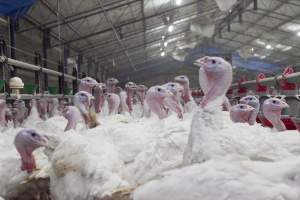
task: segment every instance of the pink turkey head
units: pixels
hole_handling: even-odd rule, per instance
[[[287,103],[280,99],[276,98],[269,98],[264,101],[263,106],[262,108],[264,116],[272,123],[273,127],[279,131],[283,131],[287,129],[286,128],[284,124],[281,120],[281,113],[284,108],[288,108],[289,106]]]
[[[143,106],[144,104],[144,103],[146,92],[148,89],[145,85],[138,85],[137,88],[137,92],[138,98],[140,101]]]
[[[15,140],[15,146],[21,157],[22,163],[21,170],[25,170],[29,173],[36,169],[35,159],[33,155],[32,154],[33,151],[38,148],[43,146],[47,146],[47,138],[44,136],[38,133],[36,130],[32,129],[23,129],[16,135]]]
[[[251,114],[254,109],[252,106],[245,104],[239,104],[232,106],[230,110],[230,117],[233,122],[248,123],[249,123],[249,121]]]
[[[118,109],[120,104],[120,98],[117,94],[113,93],[107,93],[106,95],[106,99],[108,103],[109,111],[110,116],[112,114],[116,114],[118,113]]]
[[[68,121],[67,125],[64,131],[69,131],[67,130],[74,129],[75,131],[76,127],[76,126],[81,120],[82,119],[81,114],[77,107],[73,106],[66,106],[63,111],[62,113],[63,115]]]
[[[90,77],[86,77],[82,79],[81,78],[79,85],[79,91],[84,91],[88,92],[92,94],[93,88],[98,85],[98,82],[94,79]]]
[[[112,92],[115,93],[116,91],[116,87],[119,82],[116,78],[108,78],[106,83],[108,92]]]
[[[171,95],[170,92],[163,87],[161,86],[152,86],[147,92],[146,97],[146,101],[151,111],[153,112],[161,119],[165,118],[167,115],[166,109],[164,103],[165,98]]]
[[[209,103],[219,98],[223,98],[223,97],[230,86],[232,81],[232,69],[231,64],[224,60],[223,58],[219,57],[210,57],[206,56],[202,58],[197,60],[196,60],[194,64],[201,67],[199,70],[199,80],[201,88],[203,91],[205,95],[201,103],[201,106],[204,107]]]

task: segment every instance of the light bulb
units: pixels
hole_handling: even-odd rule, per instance
[[[168,32],[173,32],[174,28],[174,25],[169,25],[168,28]]]
[[[269,43],[267,46],[266,44],[266,49],[271,49],[272,47]]]
[[[166,40],[164,43],[164,47],[167,47],[168,43]]]
[[[182,0],[176,0],[175,2],[177,6],[178,4],[178,6],[182,4]]]
[[[300,30],[298,33],[297,31],[297,36],[299,36],[300,38]]]
[[[163,52],[165,51],[161,52],[161,56],[164,57],[165,56],[165,52]]]

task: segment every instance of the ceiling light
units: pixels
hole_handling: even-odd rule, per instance
[[[252,46],[251,51],[254,52],[254,48]]]
[[[292,49],[292,47],[290,46],[288,46],[282,49],[283,52],[284,50],[284,52]]]
[[[164,47],[167,47],[168,43],[166,40],[164,43]]]
[[[300,38],[300,30],[298,33],[297,31],[297,36],[299,36]]]
[[[176,0],[175,2],[177,6],[178,4],[178,6],[182,4],[182,0]]]
[[[165,39],[165,36],[163,34],[162,39]]]
[[[272,49],[272,47],[269,43],[267,46],[266,44],[266,49]]]
[[[300,24],[288,22],[289,23],[287,23],[280,27],[280,29],[292,32],[296,32],[300,30]]]
[[[168,32],[173,32],[174,28],[174,24],[173,26],[172,24],[168,26]]]
[[[265,45],[267,44],[263,41],[259,39],[257,39],[256,42],[257,43],[261,45]]]
[[[165,52],[163,50],[161,53],[162,58],[163,57],[165,56]]]
[[[259,58],[264,59],[266,58],[266,56],[262,56]]]

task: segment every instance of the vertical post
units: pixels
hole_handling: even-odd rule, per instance
[[[63,77],[63,93],[61,94],[64,94],[65,88],[67,86],[67,82],[66,84],[64,76],[67,71],[68,60],[69,54],[69,45],[64,45],[64,51],[63,60],[63,64],[62,68],[63,67],[62,71]]]
[[[82,72],[81,77],[82,78],[83,78],[87,77],[86,73],[84,72]]]
[[[256,10],[258,9],[258,1],[257,0],[253,0],[253,9]]]
[[[6,55],[6,44],[5,40],[1,37],[0,42],[0,54],[1,56]],[[0,63],[1,77],[2,80],[6,82],[5,77],[6,72],[5,71],[5,66],[4,68],[5,64],[4,63]],[[4,88],[4,93],[6,90],[6,86],[2,87]]]
[[[13,59],[17,58],[16,57],[15,46],[16,48],[16,19],[14,19],[10,17],[9,19],[10,25],[9,23],[10,27],[9,29],[10,35],[10,47],[11,45],[10,52],[10,57]],[[10,73],[10,76],[13,77],[16,75],[16,69],[17,68],[13,67]]]
[[[227,31],[230,32],[231,30],[231,16],[229,15],[227,19]]]
[[[92,58],[90,57],[88,58],[87,67],[87,76],[90,76],[90,69],[92,66]]]
[[[80,54],[78,55],[77,66],[77,70],[78,74],[80,74],[81,76],[82,70],[81,70],[83,58],[82,54]]]
[[[77,93],[78,91],[78,68],[74,67],[73,68],[72,76],[77,78],[75,80],[74,79],[72,83],[73,87],[73,94]]]
[[[104,67],[105,66],[101,65],[100,78],[101,81],[104,82],[105,82],[104,73]]]
[[[100,69],[99,71],[100,65],[100,63],[98,62],[96,62],[95,67],[95,72],[96,76],[95,77],[98,82],[100,82],[99,73]]]
[[[62,76],[59,76],[58,80],[59,82],[59,93],[62,94],[64,93],[64,71],[63,73],[64,69],[64,68],[60,60],[58,66],[58,71],[62,73]]]
[[[40,80],[41,76],[41,71],[35,71],[35,84],[38,85],[38,93],[41,93],[42,92],[42,88],[41,79]],[[35,51],[34,53],[35,55],[35,57],[34,61],[35,65],[40,66],[41,66],[41,57],[40,53],[39,53]]]
[[[50,40],[48,39],[50,39],[49,35],[50,29],[46,29],[44,30],[43,31],[43,45],[42,43],[43,47],[43,67],[46,68],[47,68],[47,61],[48,57],[47,50],[49,46]],[[47,91],[48,89],[48,74],[44,73],[43,75],[44,81],[43,80],[44,84],[43,82],[44,87],[44,91]]]
[[[5,56],[6,54],[6,44],[4,38],[3,40],[1,36],[0,43],[0,54],[1,56]],[[1,75],[2,80],[5,80],[5,75],[4,64],[2,63],[0,63]]]

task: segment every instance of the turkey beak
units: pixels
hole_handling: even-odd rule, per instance
[[[201,67],[205,65],[207,63],[208,59],[208,57],[206,56],[204,57],[199,59],[194,62],[194,65]]]
[[[173,96],[173,93],[169,91],[167,91],[168,96],[171,97]]]
[[[251,106],[250,105],[248,109],[251,111],[255,110],[256,109]]]
[[[91,104],[93,99],[94,100],[95,99],[94,96],[90,95],[88,98],[88,102],[90,106]]]
[[[282,101],[281,103],[281,107],[284,108],[289,108],[290,107],[286,102]]]
[[[89,94],[88,96],[87,94],[87,102],[88,106],[91,106],[92,100],[95,99],[94,96]]]
[[[46,136],[43,135],[41,136],[40,145],[45,147],[49,147],[48,140],[50,139]]]

